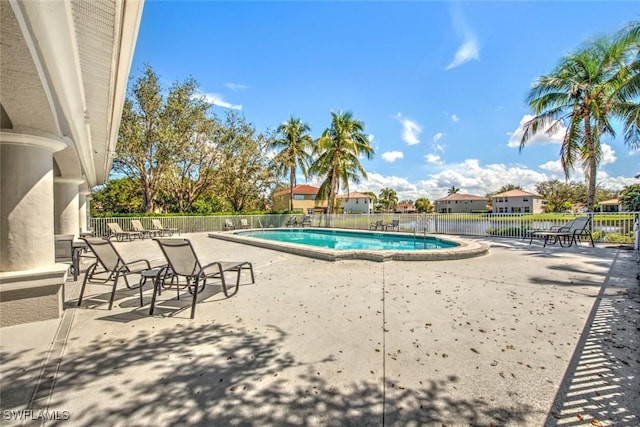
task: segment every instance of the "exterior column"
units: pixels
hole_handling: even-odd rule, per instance
[[[88,191],[81,191],[79,194],[79,207],[78,214],[79,226],[79,230],[84,232],[88,230],[88,224],[87,222],[89,210],[89,202],[91,199],[91,193]]]
[[[55,234],[73,234],[76,238],[79,233],[79,185],[85,181],[81,178],[63,177],[54,177],[54,226]]]
[[[50,266],[55,262],[54,245],[54,202],[53,153],[65,148],[67,144],[55,139],[3,131],[0,134],[0,272],[22,271]]]

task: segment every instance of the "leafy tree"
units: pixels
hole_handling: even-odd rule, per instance
[[[218,162],[215,177],[215,191],[236,211],[264,208],[267,198],[276,182],[276,175],[274,166],[267,157],[267,147],[272,145],[272,136],[260,134],[256,134],[255,129],[241,116],[236,113],[232,112],[227,115],[219,136],[215,143],[216,154]]]
[[[191,79],[181,84],[174,84],[169,93],[163,115],[165,127],[163,140],[172,150],[172,161],[164,177],[163,183],[169,193],[175,197],[175,207],[180,212],[190,211],[193,203],[202,193],[211,188],[214,182],[214,169],[217,159],[213,144],[219,136],[220,131],[218,122],[207,115],[210,105],[201,97],[197,96],[198,90],[196,81]]]
[[[273,160],[277,166],[279,174],[289,174],[290,194],[290,205],[289,209],[293,211],[293,195],[296,184],[296,171],[299,166],[306,179],[308,176],[308,172],[312,159],[310,154],[313,144],[313,140],[309,134],[310,126],[299,119],[291,116],[288,122],[283,123],[278,127],[276,132],[280,137],[273,140],[272,144],[276,149],[281,148]]]
[[[637,40],[630,36],[613,38],[600,37],[563,58],[558,66],[548,75],[540,77],[530,90],[527,101],[536,116],[525,124],[520,146],[521,151],[532,136],[542,130],[549,135],[559,130],[566,122],[567,130],[564,136],[560,153],[561,164],[567,177],[578,161],[582,162],[588,182],[587,208],[593,211],[596,194],[596,172],[602,153],[600,140],[604,136],[616,136],[610,119],[617,116],[624,117],[628,135],[638,121],[629,115],[634,111],[632,99],[636,98],[639,90],[637,61]],[[637,132],[631,131],[631,136],[625,140],[630,144],[634,135],[637,146]],[[629,60],[635,56],[635,63]]]
[[[429,213],[433,212],[433,206],[431,202],[430,202],[428,198],[418,198],[415,203],[415,205],[417,212],[422,213]]]
[[[124,104],[116,148],[116,156],[113,163],[113,172],[120,173],[136,180],[141,187],[144,199],[144,210],[151,213],[154,209],[154,200],[159,190],[161,178],[168,168],[171,157],[170,147],[162,142],[162,134],[163,124],[162,117],[163,101],[158,77],[151,67],[147,65],[142,76],[136,80]]]
[[[354,118],[351,112],[337,113],[332,112],[332,120],[330,128],[326,129],[318,140],[315,149],[316,159],[310,169],[312,174],[325,177],[319,189],[318,197],[327,201],[329,214],[334,211],[335,199],[342,184],[348,193],[349,180],[355,183],[360,182],[361,177],[366,178],[366,172],[360,162],[360,156],[364,156],[369,159],[373,157],[374,150],[364,132],[364,123]],[[326,226],[331,226],[328,220]]]
[[[90,209],[92,214],[101,213],[131,213],[140,212],[144,202],[139,183],[135,180],[128,177],[112,179],[107,181],[105,185],[93,192],[90,204]]]
[[[382,189],[378,197],[378,200],[387,212],[391,212],[395,210],[398,202],[398,197],[396,191],[392,189],[387,187]]]
[[[553,180],[541,182],[536,185],[536,191],[547,201],[546,210],[549,212],[562,212],[570,208],[573,203],[573,199],[575,192],[571,185],[556,179]]]
[[[453,186],[447,190],[447,194],[450,195],[459,193],[460,189],[460,188]]]
[[[632,184],[623,188],[619,195],[619,199],[626,210],[636,212],[640,211],[640,184]]]

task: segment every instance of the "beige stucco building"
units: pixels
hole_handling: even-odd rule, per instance
[[[327,200],[316,200],[316,198],[319,188],[311,185],[304,184],[302,185],[298,185],[293,188],[293,210],[302,212],[305,214],[313,214],[315,210],[322,210],[327,207]],[[290,205],[291,193],[289,188],[273,193],[272,197],[273,207],[274,210],[286,210],[290,209]]]
[[[31,1],[1,0],[0,4],[1,54],[0,94],[1,108],[0,155],[0,326],[58,317],[62,311],[62,293],[68,265],[55,263],[54,234],[77,234],[86,228],[87,206],[91,188],[105,182],[110,172],[132,59],[144,2],[136,0],[103,0],[99,2],[63,0],[53,1]]]
[[[493,213],[544,213],[545,211],[546,202],[541,195],[520,190],[511,190],[509,191],[500,193],[492,196]]]
[[[483,197],[468,194],[454,193],[440,199],[435,200],[434,212],[439,213],[462,213],[485,212],[487,209],[487,203],[488,199]]]

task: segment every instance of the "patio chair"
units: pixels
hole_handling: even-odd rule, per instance
[[[132,229],[136,232],[140,233],[140,237],[144,239],[145,235],[151,238],[155,236],[160,233],[162,233],[158,230],[153,230],[145,229],[140,220],[131,220]]]
[[[369,229],[372,230],[378,230],[378,228],[379,228],[384,231],[385,225],[383,224],[383,220],[378,220],[375,222],[370,224]]]
[[[304,215],[301,223],[302,227],[307,226],[312,226],[312,220],[310,215]]]
[[[95,237],[82,238],[86,243],[89,248],[94,253],[96,260],[86,271],[81,288],[77,305],[81,306],[87,282],[93,280],[96,274],[106,274],[107,278],[102,280],[102,283],[113,282],[109,304],[109,310],[113,309],[112,308],[118,282],[121,277],[124,278],[125,284],[129,289],[133,289],[128,280],[128,276],[132,274],[140,274],[142,271],[151,269],[149,260],[143,259],[126,262],[117,251],[112,242],[106,239]],[[104,270],[96,271],[99,266]]]
[[[186,279],[186,285],[193,296],[190,318],[194,319],[197,299],[197,294],[203,291],[208,279],[220,279],[224,295],[228,298],[238,293],[242,270],[249,270],[251,275],[251,283],[255,283],[255,279],[252,264],[246,261],[241,262],[233,261],[215,261],[203,266],[199,260],[191,242],[187,239],[168,239],[156,238],[155,240],[159,245],[167,260],[169,268],[174,279],[179,280],[181,276]],[[224,272],[236,272],[236,280],[235,285],[232,289],[228,289]],[[151,303],[150,314],[153,314],[157,286],[154,286],[154,292]]]
[[[227,230],[233,230],[236,228],[234,224],[231,219],[225,219],[224,229]]]
[[[525,240],[527,238],[531,239],[534,237],[533,233],[556,232],[570,229],[575,219],[567,222],[561,225],[554,225],[546,229],[536,229],[534,228],[524,229],[522,235],[522,240]]]
[[[126,239],[130,241],[134,240],[137,237],[141,238],[141,233],[136,231],[126,231],[122,230],[122,229],[118,223],[107,223],[110,233],[108,237],[109,239],[115,237],[117,241],[122,241]]]
[[[591,246],[594,247],[594,243],[589,226],[591,218],[590,216],[584,216],[582,217],[578,217],[567,225],[561,227],[556,230],[542,231],[535,231],[531,232],[530,245],[534,237],[539,237],[544,239],[543,247],[547,247],[546,246],[552,238],[551,244],[560,243],[561,246],[566,247],[571,247],[575,242],[576,246],[581,237],[588,237],[591,243]]]
[[[171,236],[175,233],[180,234],[180,232],[178,228],[165,227],[160,221],[159,219],[152,219],[152,224],[155,230],[159,233],[161,237],[166,235]]]
[[[246,218],[242,218],[241,220],[240,218],[240,226],[242,229],[246,229],[250,228],[250,226],[247,219]]]
[[[295,216],[291,216],[287,222],[286,221],[286,226],[289,227],[293,227],[297,226],[298,222],[297,223],[297,219]]]
[[[399,219],[393,219],[392,222],[386,225],[385,228],[387,230],[391,229],[391,231],[399,231]]]

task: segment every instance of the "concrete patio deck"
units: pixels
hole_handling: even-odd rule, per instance
[[[576,248],[546,247],[510,239],[472,239],[491,245],[488,255],[470,259],[424,262],[324,261],[208,238],[206,233],[183,235],[191,240],[202,259],[232,259],[253,261],[257,284],[241,286],[238,295],[226,300],[216,284],[198,304],[195,320],[189,319],[190,298],[176,299],[175,290],[161,293],[154,316],[149,316],[150,286],[145,293],[145,307],[139,307],[138,291],[119,290],[113,310],[107,311],[108,285],[89,284],[82,308],[76,307],[80,281],[67,283],[64,318],[0,329],[2,419],[4,425],[42,425],[98,426],[187,425],[218,426],[228,425],[285,426],[481,425],[485,426],[600,425],[631,426],[640,424],[640,357],[638,353],[640,296],[632,250],[581,245]],[[147,258],[159,263],[163,257],[156,243],[149,240],[115,243],[126,259]],[[49,416],[58,420],[42,423]]]

